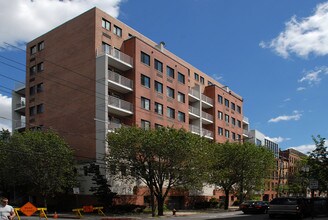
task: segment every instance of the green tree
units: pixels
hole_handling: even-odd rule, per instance
[[[309,174],[310,178],[318,180],[319,190],[320,192],[327,191],[328,183],[328,155],[327,146],[325,146],[325,138],[324,138],[319,135],[316,137],[312,137],[316,147],[310,154],[308,158]]]
[[[158,206],[158,216],[163,215],[164,201],[172,187],[198,187],[202,186],[202,182],[206,175],[206,163],[209,159],[206,159],[209,145],[208,141],[198,136],[185,131],[184,129],[163,128],[152,130],[146,130],[135,127],[124,127],[117,130],[113,133],[108,133],[109,154],[108,159],[110,164],[114,164],[118,167],[124,166],[131,169],[130,176],[135,179],[138,179],[148,186],[151,196],[151,200],[155,195]],[[152,199],[152,214],[155,215],[154,202]]]
[[[227,142],[223,144],[217,144],[215,147],[212,159],[212,167],[209,182],[218,186],[222,187],[225,194],[224,208],[228,210],[229,200],[229,194],[237,189],[241,190],[240,187],[242,187],[242,191],[247,190],[248,192],[263,189],[264,185],[264,181],[268,176],[269,172],[272,168],[274,161],[273,153],[262,147],[255,146],[254,144],[248,143],[231,143]]]
[[[17,158],[11,163],[12,165],[11,170],[15,169],[15,172],[11,174],[20,179],[24,178],[25,182],[33,192],[40,194],[43,198],[44,206],[47,207],[47,198],[61,192],[65,192],[66,190],[71,189],[76,183],[75,162],[73,158],[73,153],[67,143],[55,133],[51,131],[27,131],[23,133],[14,133],[11,138],[9,144],[9,149],[11,149],[11,158]]]

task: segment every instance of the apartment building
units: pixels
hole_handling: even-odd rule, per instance
[[[106,134],[123,125],[136,125],[145,129],[163,126],[172,126],[178,129],[183,128],[189,131],[217,142],[240,141],[247,136],[248,126],[248,120],[243,114],[243,98],[208,75],[177,56],[166,49],[164,42],[156,43],[125,24],[114,18],[97,8],[88,11],[33,40],[27,44],[26,71],[26,85],[15,90],[13,94],[13,130],[35,129],[50,128],[56,130],[69,144],[75,151],[75,155],[81,164],[91,162],[103,163],[103,159],[106,152]],[[130,187],[125,188],[120,185],[113,184],[119,194],[132,195],[134,190]],[[88,193],[88,189],[84,188],[80,193]],[[213,189],[204,194],[213,195]]]

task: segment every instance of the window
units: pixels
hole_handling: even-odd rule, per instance
[[[30,75],[34,75],[35,74],[37,69],[36,66],[32,66],[31,68],[30,66]]]
[[[223,128],[219,127],[218,128],[218,135],[223,136]]]
[[[221,104],[223,104],[223,97],[220,95],[218,95],[218,102]]]
[[[142,74],[141,75],[141,85],[145,86],[146,88],[150,88],[150,78]]]
[[[256,139],[256,145],[258,146],[262,146],[262,141],[258,139]]]
[[[178,82],[183,83],[181,84],[185,84],[185,77],[182,73],[178,72]]]
[[[237,124],[240,129],[241,127],[241,121],[239,120],[237,120]]]
[[[141,52],[141,62],[149,66],[150,66],[150,56],[147,54],[143,52]]]
[[[229,123],[229,115],[225,114],[225,122],[228,123]]]
[[[204,84],[205,82],[203,77],[201,76],[200,75],[200,80],[201,84],[205,85]]]
[[[159,61],[156,59],[155,59],[154,63],[155,69],[161,72],[163,72],[163,63]]]
[[[42,61],[41,63],[37,64],[37,72],[40,72],[44,70],[44,66]]]
[[[42,104],[38,105],[37,106],[37,114],[43,113],[44,111],[44,105]]]
[[[167,67],[167,76],[168,76],[172,78],[174,78],[174,69],[168,66]]]
[[[33,87],[30,87],[30,96],[33,96],[35,93],[35,86],[31,86]]]
[[[114,34],[115,34],[120,37],[122,37],[122,29],[115,25],[114,26]]]
[[[38,51],[40,51],[44,49],[44,41],[43,41],[39,43],[38,44]]]
[[[157,81],[155,81],[155,91],[159,93],[163,93],[163,84]]]
[[[150,128],[150,122],[145,120],[141,120],[141,128],[147,130],[151,129]]]
[[[163,105],[159,103],[155,102],[155,112],[160,115],[163,115]]]
[[[41,83],[37,85],[36,90],[37,88],[37,93],[43,92],[44,90],[44,88],[43,83]]]
[[[241,140],[241,135],[237,134],[237,139],[240,140]]]
[[[150,110],[150,100],[144,97],[141,97],[141,106],[143,109]]]
[[[178,111],[178,120],[181,122],[185,122],[185,113]]]
[[[219,120],[223,120],[223,112],[219,111],[218,112],[218,118]]]
[[[231,109],[234,110],[235,110],[235,103],[231,102]]]
[[[241,107],[237,105],[237,112],[240,113],[241,113]]]
[[[171,118],[175,118],[175,110],[173,108],[167,107],[167,117]]]
[[[199,75],[196,73],[194,73],[194,79],[197,81],[199,81]]]
[[[102,42],[102,48],[103,52],[107,54],[111,52],[111,46],[108,44],[104,42]]]
[[[229,130],[225,130],[225,136],[226,138],[230,138],[230,131]]]
[[[32,55],[36,53],[36,48],[37,50],[36,45],[35,45],[31,47],[30,50],[30,54]]]
[[[232,125],[236,125],[236,121],[235,118],[231,117],[231,123]]]
[[[208,86],[214,85],[213,84],[213,83],[209,81],[208,82]]]
[[[174,97],[174,89],[173,89],[169,87],[167,87],[167,96],[174,99],[175,95]]]
[[[36,110],[35,106],[33,106],[29,108],[29,110],[30,116],[34,116],[36,114]]]
[[[163,127],[163,125],[157,124],[155,122],[155,129],[158,129]]]
[[[110,30],[111,24],[110,22],[104,19],[102,19],[102,27],[106,29],[106,30]]]
[[[228,107],[229,107],[229,100],[227,99],[225,99],[225,106]]]
[[[183,93],[179,92],[178,93],[178,101],[182,103],[185,103],[185,95]]]
[[[232,139],[235,140],[236,140],[236,135],[233,131],[232,133]]]

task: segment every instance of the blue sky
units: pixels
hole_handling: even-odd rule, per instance
[[[312,135],[328,136],[328,116],[326,112],[328,87],[328,1],[304,0],[170,0],[163,1],[151,0],[95,0],[73,1],[27,0],[13,0],[0,2],[0,128],[10,128],[10,89],[14,88],[15,80],[25,82],[25,53],[20,50],[15,50],[6,43],[22,46],[26,42],[90,8],[97,6],[156,42],[164,41],[167,49],[225,85],[244,98],[244,115],[250,119],[250,129],[257,129],[273,140],[277,141],[282,149],[293,147],[304,152],[313,149]]]

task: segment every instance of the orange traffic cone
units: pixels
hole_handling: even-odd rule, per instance
[[[57,212],[54,212],[54,216],[52,217],[57,218],[58,218],[58,216]]]

